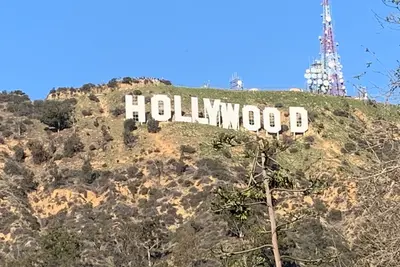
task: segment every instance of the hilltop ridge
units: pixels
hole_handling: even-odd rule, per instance
[[[121,79],[114,78],[110,80],[107,84],[99,84],[87,83],[83,85],[79,88],[69,87],[63,87],[55,88],[51,89],[46,99],[58,99],[69,98],[74,97],[78,95],[90,93],[95,93],[93,94],[112,92],[118,89],[118,90],[136,87],[141,87],[149,85],[156,85],[154,86],[163,85],[172,85],[172,83],[168,80],[156,78],[142,77],[135,78],[129,77],[125,77]]]
[[[260,164],[257,158],[258,143],[267,148],[271,161],[267,165],[279,230],[279,244],[284,266],[382,266],[395,263],[396,258],[385,257],[388,251],[395,253],[395,247],[388,237],[398,237],[397,227],[386,229],[387,225],[395,225],[400,192],[397,172],[400,114],[397,106],[298,92],[251,92],[175,87],[167,79],[125,78],[120,81],[114,78],[106,85],[87,84],[79,88],[52,89],[44,101],[29,102],[29,97],[20,91],[0,94],[1,110],[0,164],[2,168],[0,183],[0,266],[157,266],[272,266],[271,233]],[[143,95],[148,99],[155,94],[178,95],[182,96],[182,111],[190,115],[190,97],[209,98],[234,103],[279,108],[283,126],[278,140],[262,131],[257,134],[241,129],[236,131],[214,126],[192,123],[149,121],[146,125],[125,120],[125,94]],[[288,132],[288,110],[290,106],[304,107],[309,113],[309,130],[303,135],[294,135]],[[378,230],[381,237],[374,237],[382,249],[374,249],[370,240]],[[150,111],[150,101],[146,100],[146,111]]]

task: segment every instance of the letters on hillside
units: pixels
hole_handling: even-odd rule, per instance
[[[181,96],[176,95],[173,97],[174,109],[174,116],[173,120],[177,122],[198,123],[222,127],[228,129],[238,130],[240,126],[240,104],[224,103],[218,99],[212,100],[203,98],[204,112],[204,117],[199,117],[199,105],[197,97],[191,97],[191,116],[182,116],[182,109]],[[262,127],[267,133],[274,134],[279,134],[282,128],[281,121],[281,113],[277,108],[267,107],[261,111],[257,106],[251,105],[244,105],[241,110],[242,120],[242,126],[249,131],[259,131]],[[170,120],[172,115],[172,100],[166,95],[154,95],[151,99],[151,116],[156,120],[161,122]],[[145,97],[140,95],[134,100],[132,95],[125,95],[126,119],[134,119],[139,122],[146,123]],[[295,133],[305,133],[308,129],[308,112],[302,107],[289,107],[289,116],[290,132]]]

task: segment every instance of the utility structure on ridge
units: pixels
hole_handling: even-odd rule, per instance
[[[346,96],[346,89],[342,70],[342,66],[340,62],[340,57],[337,52],[338,43],[335,42],[334,37],[331,12],[330,7],[329,0],[323,0],[322,4],[323,8],[323,14],[321,15],[323,19],[323,32],[322,36],[319,36],[320,44],[320,59],[311,64],[310,68],[306,70],[305,77],[307,81],[308,90],[313,93],[333,95],[336,96]]]
[[[234,73],[231,78],[230,83],[230,89],[233,90],[243,90],[244,88],[243,80],[236,74],[238,73]]]

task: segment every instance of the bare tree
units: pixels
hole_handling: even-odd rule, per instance
[[[359,256],[356,266],[396,266],[400,260],[400,252],[399,248],[400,240],[400,150],[400,141],[397,137],[399,131],[398,127],[388,122],[383,121],[375,122],[373,128],[369,131],[365,131],[359,138],[363,145],[362,149],[370,153],[372,156],[358,175],[359,204],[356,210],[358,214],[351,229],[357,234],[353,245]]]
[[[281,258],[279,251],[277,232],[276,221],[275,213],[272,201],[272,197],[270,188],[269,186],[270,182],[268,178],[266,170],[264,166],[266,165],[266,154],[264,151],[265,148],[262,148],[263,152],[261,153],[262,161],[261,161],[263,180],[264,178],[264,185],[267,202],[269,216],[270,220],[271,228],[272,240],[272,244],[275,262],[276,267],[282,267]]]
[[[336,254],[325,258],[309,259],[303,259],[287,255],[282,255],[279,247],[278,232],[283,232],[292,226],[292,224],[305,218],[308,215],[299,216],[278,225],[275,214],[274,193],[281,192],[296,195],[309,194],[316,189],[316,184],[319,179],[310,180],[309,185],[305,188],[298,188],[293,182],[282,176],[281,168],[276,159],[278,153],[289,148],[275,140],[271,142],[262,139],[258,139],[252,167],[247,188],[240,192],[229,193],[219,192],[224,201],[217,211],[228,210],[238,219],[234,224],[238,237],[243,239],[245,235],[243,228],[244,222],[248,217],[250,213],[249,208],[258,205],[263,205],[267,207],[268,211],[268,219],[269,227],[264,227],[264,222],[260,221],[256,223],[262,228],[264,228],[263,232],[270,234],[270,240],[265,240],[259,245],[242,250],[230,251],[220,246],[219,256],[225,258],[240,255],[247,254],[266,249],[272,249],[274,267],[281,267],[283,263],[283,259],[288,260],[302,262],[318,262],[329,261],[337,257]],[[247,195],[252,195],[256,196],[252,203],[245,200]],[[247,267],[247,262],[243,264]],[[243,262],[247,261],[243,258]]]

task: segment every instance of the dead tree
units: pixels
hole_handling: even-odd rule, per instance
[[[356,234],[354,242],[354,246],[358,256],[358,260],[356,266],[366,267],[373,266],[396,266],[400,260],[400,253],[399,249],[400,239],[400,177],[400,141],[397,136],[400,130],[397,126],[392,125],[387,122],[382,121],[373,124],[373,128],[359,134],[358,147],[360,151],[371,155],[370,159],[365,163],[366,167],[360,172],[356,174],[359,194],[358,195],[358,205],[353,209],[359,213],[351,228]]]
[[[271,227],[272,243],[273,250],[275,263],[276,267],[280,267],[282,266],[280,253],[279,254],[278,240],[277,233],[276,220],[275,213],[272,201],[272,197],[270,188],[269,186],[270,182],[265,168],[267,155],[266,155],[264,146],[261,149],[261,158],[262,158],[261,162],[263,181],[267,203]]]
[[[271,239],[266,241],[262,245],[239,251],[227,251],[223,248],[220,248],[220,257],[229,257],[248,253],[267,248],[272,249],[275,267],[281,267],[283,263],[282,259],[299,261],[300,262],[320,262],[337,257],[337,255],[324,259],[304,259],[294,258],[288,255],[281,255],[279,248],[278,237],[278,230],[283,231],[284,225],[289,225],[303,218],[299,217],[287,223],[277,224],[276,220],[273,193],[277,191],[283,191],[287,193],[303,193],[308,194],[315,189],[317,179],[309,184],[311,185],[306,188],[297,188],[288,180],[279,176],[279,164],[276,159],[276,155],[280,152],[285,150],[289,147],[283,145],[276,140],[271,142],[262,139],[258,139],[248,184],[248,187],[242,192],[227,194],[219,192],[220,196],[224,199],[224,205],[221,205],[219,211],[226,209],[240,218],[248,216],[248,207],[258,205],[266,205],[268,210],[270,230],[264,230],[271,235]],[[262,195],[263,202],[259,200],[247,203],[244,196],[250,195],[255,193],[247,193],[251,190],[257,190],[256,195]],[[243,238],[244,234],[240,231],[239,238]]]

